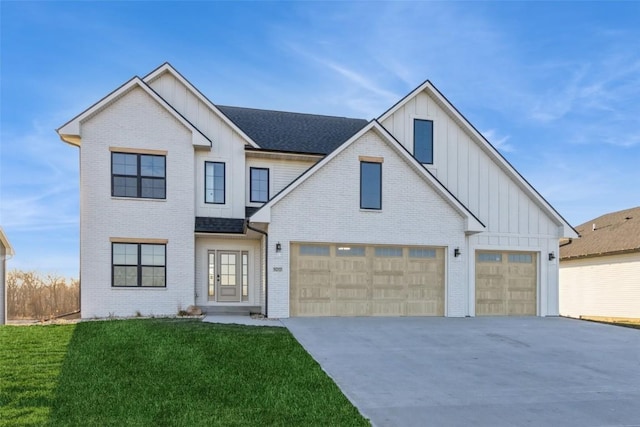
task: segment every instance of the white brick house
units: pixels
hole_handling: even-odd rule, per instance
[[[428,315],[445,316],[508,315],[558,315],[558,239],[578,237],[575,231],[427,80],[375,121],[220,106],[212,103],[167,63],[143,78],[134,78],[58,129],[61,140],[80,147],[81,229],[81,307],[83,317],[144,314],[171,315],[193,304],[211,312],[234,308],[262,312],[271,317],[306,316]]]

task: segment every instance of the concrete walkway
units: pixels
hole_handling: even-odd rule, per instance
[[[640,330],[599,324],[563,318],[294,318],[281,321],[336,382],[347,396],[375,426],[640,426]]]
[[[283,327],[283,325],[280,320],[276,320],[260,318],[253,318],[249,316],[231,315],[206,315],[202,321],[204,322],[226,324],[234,324],[252,326],[260,326]]]

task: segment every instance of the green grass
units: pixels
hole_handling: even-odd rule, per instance
[[[0,327],[0,426],[39,425],[68,426],[240,426],[249,425],[360,426],[368,423],[286,329],[280,328],[208,324],[195,320],[150,319],[91,322],[59,326]]]

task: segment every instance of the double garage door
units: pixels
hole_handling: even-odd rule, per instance
[[[295,244],[291,244],[290,310],[290,316],[443,316],[445,295],[445,259],[444,248],[427,247],[376,246],[337,244]]]
[[[476,315],[537,315],[537,265],[535,253],[515,252],[477,251],[476,256]]]

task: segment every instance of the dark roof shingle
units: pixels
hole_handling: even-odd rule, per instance
[[[195,217],[195,232],[215,233],[236,234],[244,234],[245,219],[229,218],[203,217]]]
[[[216,105],[220,110],[256,143],[263,149],[270,150],[288,152],[320,154],[329,154],[368,123],[366,120],[350,118],[256,109]]]
[[[640,251],[640,207],[637,207],[603,215],[576,227],[581,237],[560,248],[560,259],[568,259],[636,251]]]

